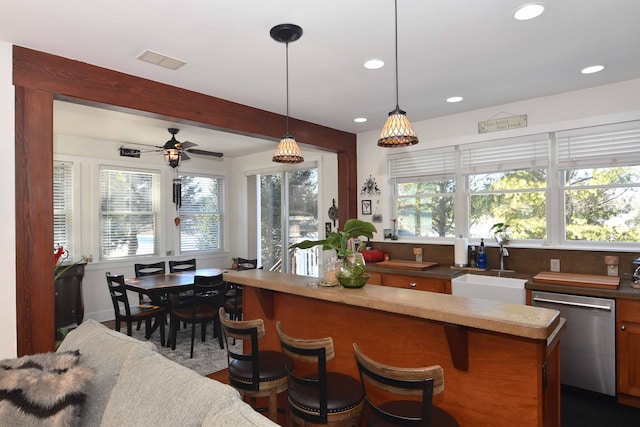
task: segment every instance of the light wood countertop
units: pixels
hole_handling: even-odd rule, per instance
[[[322,279],[261,270],[246,270],[244,271],[229,271],[224,274],[224,279],[230,282],[267,290],[372,309],[446,323],[490,331],[527,338],[545,340],[551,337],[560,324],[559,311],[530,306],[502,303],[488,300],[462,297],[430,292],[371,285],[367,285],[359,289],[348,289],[340,286],[332,287],[317,286]]]

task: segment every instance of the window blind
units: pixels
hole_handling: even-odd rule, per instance
[[[558,160],[559,167],[564,168],[605,167],[636,165],[640,164],[640,121],[627,122],[557,132]]]
[[[220,177],[189,175],[180,176],[182,183],[182,205],[180,209],[180,249],[181,253],[187,252],[209,250],[224,250],[224,180]]]
[[[53,161],[53,214],[54,246],[63,246],[69,253],[71,259],[74,259],[73,244],[73,199],[72,195],[73,191],[73,162]]]
[[[159,174],[148,172],[101,167],[100,173],[101,229],[101,259],[105,259],[159,254],[158,224],[159,212]]]
[[[388,155],[389,178],[393,182],[446,180],[455,178],[456,165],[454,148],[451,147],[444,149],[423,150],[392,154]]]
[[[511,138],[476,143],[460,146],[461,158],[462,174],[474,174],[537,168],[543,168],[549,165],[549,138],[547,133]]]

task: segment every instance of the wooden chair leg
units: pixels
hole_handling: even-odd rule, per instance
[[[277,401],[277,391],[275,387],[270,390],[270,393],[268,403],[268,415],[271,420],[276,423],[278,422],[277,417],[278,412],[277,409],[278,402]]]

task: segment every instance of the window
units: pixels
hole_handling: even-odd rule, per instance
[[[219,177],[189,175],[185,174],[180,177],[182,181],[182,204],[180,210],[180,253],[199,251],[209,251],[224,250],[224,180]]]
[[[559,132],[557,137],[558,151],[558,162],[562,175],[562,189],[564,198],[564,241],[609,242],[640,242],[640,204],[640,149],[640,124],[636,122],[624,123]]]
[[[443,237],[451,237],[455,236],[454,213],[454,195],[456,190],[455,171],[455,151],[451,148],[442,151],[432,150],[419,154],[413,153],[410,157],[406,154],[393,155],[389,157],[389,173],[395,193],[396,231],[398,236]]]
[[[73,190],[73,165],[71,162],[53,161],[53,210],[54,246],[63,246],[69,253],[72,260],[73,258]]]
[[[150,172],[111,168],[102,166],[100,170],[100,234],[101,256],[102,260],[149,255],[159,255],[158,223],[159,219],[159,174],[155,172]]]
[[[547,234],[546,215],[547,167],[549,163],[549,139],[547,134],[529,135],[530,136],[491,141],[467,145],[460,148],[462,173],[465,177],[468,191],[466,199],[469,211],[468,233],[469,237],[486,237],[491,235],[490,230],[494,223],[503,222],[510,224],[510,229],[513,239],[545,239]]]

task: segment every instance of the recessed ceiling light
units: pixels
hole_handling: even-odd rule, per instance
[[[450,103],[455,103],[459,102],[463,100],[463,97],[459,96],[454,96],[446,99],[447,102]]]
[[[384,61],[380,59],[371,59],[364,62],[364,67],[368,69],[372,69],[373,70],[382,68],[384,65]]]
[[[354,122],[359,123],[363,123],[367,121],[367,119],[362,117],[358,117],[360,118],[356,118],[355,117]]]
[[[531,3],[520,6],[514,13],[514,18],[517,20],[529,20],[537,17],[541,15],[544,11],[544,5],[540,3]]]
[[[604,68],[604,66],[600,65],[593,65],[595,66],[590,66],[583,69],[581,71],[582,74],[590,74],[599,72],[603,70]]]

